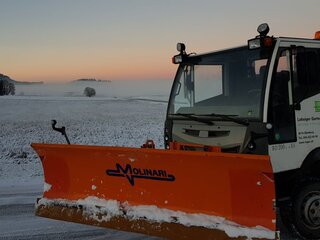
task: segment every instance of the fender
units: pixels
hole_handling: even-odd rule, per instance
[[[300,168],[290,170],[278,173],[275,173],[274,178],[275,176],[276,190],[277,198],[279,199],[289,197],[291,196],[294,189],[295,185],[309,177],[313,177],[320,178],[320,147],[319,147],[312,150],[307,156],[304,160]]]

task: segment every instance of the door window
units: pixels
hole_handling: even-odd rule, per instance
[[[293,80],[294,92],[294,98],[295,102],[299,103],[305,99],[314,95],[320,93],[320,49],[307,48],[303,47],[298,47],[295,52],[293,60],[294,61],[293,65],[295,76]]]
[[[270,121],[273,125],[273,129],[269,139],[271,143],[280,143],[291,142],[296,140],[295,120],[294,111],[292,97],[292,87],[290,67],[290,54],[289,50],[285,50],[281,49],[279,54],[277,66],[273,74],[270,92],[269,107],[269,111]]]

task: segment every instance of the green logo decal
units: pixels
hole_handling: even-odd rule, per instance
[[[315,101],[315,112],[320,112],[320,101]]]

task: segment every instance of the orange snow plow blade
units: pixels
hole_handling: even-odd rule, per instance
[[[198,152],[175,150],[162,150],[137,148],[44,144],[31,144],[41,159],[44,171],[45,189],[43,197],[37,201],[36,214],[40,216],[94,225],[164,237],[170,239],[275,239],[276,216],[274,206],[275,192],[271,165],[268,156],[224,153],[218,152]]]

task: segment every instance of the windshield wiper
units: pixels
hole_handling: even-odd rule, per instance
[[[199,118],[194,114],[192,113],[177,113],[175,114],[171,114],[169,115],[176,116],[182,116],[195,121],[207,124],[208,125],[214,125],[211,121]]]
[[[234,118],[235,116],[239,116],[237,115],[230,115],[222,114],[210,113],[212,114],[197,115],[200,116],[209,116],[221,118],[221,119],[234,122],[239,124],[241,125],[248,126],[249,124],[250,123],[246,120],[245,120]]]

